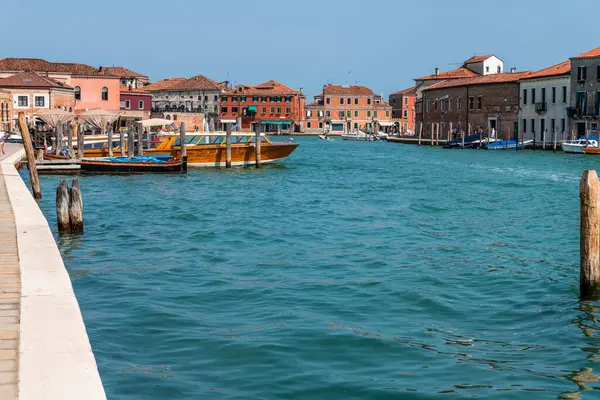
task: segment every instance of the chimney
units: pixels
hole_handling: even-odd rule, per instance
[[[299,91],[299,94],[302,95],[303,95],[303,89],[305,89],[301,87]]]
[[[439,72],[440,72],[438,67],[436,67],[434,71],[434,75],[437,76],[439,76]]]
[[[101,65],[98,70],[100,71],[98,72],[102,72],[103,71],[103,67]]]
[[[510,71],[512,73],[516,73],[517,72],[517,68],[516,67],[512,67]]]

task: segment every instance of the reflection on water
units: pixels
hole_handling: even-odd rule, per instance
[[[534,152],[451,151],[403,145],[298,139],[300,146],[285,166],[260,169],[193,170],[185,176],[81,177],[86,229],[84,236],[59,239],[59,244],[75,288],[109,399],[211,398],[230,399],[262,398],[337,399],[437,398],[443,393],[450,398],[598,398],[598,302],[578,301],[578,222],[568,210],[578,210],[578,176],[595,162],[593,158]],[[53,225],[55,206],[51,195],[43,197],[42,207]],[[59,177],[42,177],[43,191],[54,194]]]

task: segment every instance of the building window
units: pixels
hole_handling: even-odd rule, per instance
[[[226,102],[228,101],[228,97],[226,96],[222,96],[221,100],[222,102]]]
[[[125,107],[126,109],[130,109],[130,102],[131,101],[127,100],[125,102]]]
[[[308,118],[309,116],[309,119],[312,115],[312,110],[307,110],[306,114]]]
[[[577,92],[576,95],[576,108],[579,109],[580,113],[585,114],[587,106],[587,92]]]
[[[322,129],[323,127],[323,123],[321,122],[320,121],[318,127],[319,125],[319,129]]]
[[[566,103],[567,101],[567,88],[568,87],[564,86],[562,88],[562,93],[563,103]]]
[[[435,100],[433,102],[433,107],[434,111],[437,111],[437,106],[438,102],[439,101]]]
[[[330,111],[326,111],[326,116],[329,117],[331,116],[331,112]],[[321,115],[319,116],[322,116],[322,110],[320,113]]]
[[[103,87],[102,90],[102,100],[104,101],[108,101],[108,89],[107,87]]]
[[[522,123],[523,129],[523,133],[526,133],[527,131],[527,120],[525,119],[523,119]]]
[[[311,122],[307,122],[307,128],[310,129],[311,127]]]
[[[531,90],[531,100],[532,104],[535,104],[536,100],[536,90],[537,89],[533,88]]]
[[[598,65],[597,68],[597,80],[600,81],[600,65]]]
[[[377,118],[378,116],[378,112],[376,109],[373,113],[374,118]]]
[[[556,104],[556,87],[553,87],[552,90],[552,103]]]
[[[408,105],[408,97],[404,97],[404,104],[407,105]]]
[[[21,107],[27,107],[28,105],[28,96],[18,96],[18,106]]]
[[[371,98],[367,98],[367,105],[371,105]]]
[[[214,102],[217,102],[218,100],[218,95],[214,95]]]
[[[408,110],[404,110],[403,113],[404,118],[407,119],[408,117]]]
[[[256,103],[259,101],[259,97],[257,96],[253,96],[252,100],[255,104]]]
[[[232,107],[232,113],[237,114],[239,110],[238,107],[234,107],[236,106]]]
[[[261,97],[261,102],[266,102],[267,100],[267,98],[265,97]]]
[[[497,66],[497,72],[498,74],[501,73],[501,66]]]
[[[36,107],[44,107],[45,105],[45,98],[42,96],[35,96],[34,102]]]
[[[141,99],[138,103],[138,108],[139,110],[143,110],[144,108],[144,101],[142,100]]]
[[[241,100],[239,101],[243,102],[246,102],[246,96],[241,96]]]
[[[359,112],[358,111],[354,111],[354,117],[357,118],[358,118]]]
[[[451,98],[447,100],[448,102],[447,106],[448,110],[448,111],[452,111],[452,107],[453,99]]]
[[[121,80],[121,85],[123,86],[127,85],[127,81],[125,80]]]
[[[354,123],[354,129],[358,129],[358,123]]]
[[[77,86],[74,88],[75,100],[81,100],[81,88],[78,86]]]
[[[267,110],[266,107],[262,107],[262,114],[266,114]]]
[[[354,98],[354,104],[357,105],[359,104],[359,99],[358,98]]]
[[[555,125],[555,119],[551,119],[551,132],[553,132],[554,134],[556,126]]]
[[[527,89],[523,89],[523,105],[527,105],[528,98],[527,95],[528,92]]]
[[[232,102],[237,102],[238,101],[238,97],[236,96],[232,96]]]
[[[285,97],[285,102],[287,102],[287,103],[291,102],[291,98],[292,97],[289,96]]]
[[[542,88],[541,91],[542,89],[542,97],[541,102],[544,103],[546,102],[546,88]]]
[[[371,111],[367,111],[367,118],[370,118],[371,116]]]
[[[344,103],[344,98],[342,98],[338,99],[340,100],[340,105],[343,105]]]
[[[347,104],[350,105],[351,103],[351,98],[348,98],[347,100]]]
[[[349,118],[351,118],[351,112],[349,109],[346,113],[346,117]]]
[[[330,98],[326,98],[326,104],[330,104]]]
[[[277,107],[277,114],[281,114],[281,107]]]
[[[458,99],[457,97],[457,105],[456,103],[457,107],[456,106],[457,110],[457,111],[461,111],[462,107],[461,100],[462,100],[460,96]]]
[[[274,114],[275,110],[275,108],[274,107],[270,107],[270,113],[273,114]]]
[[[535,119],[531,119],[531,132],[535,134]]]
[[[486,73],[489,73],[490,71],[490,67],[488,66],[486,66]]]
[[[226,113],[228,112],[228,108],[226,106],[222,106],[221,109],[221,113],[225,114]]]
[[[473,110],[474,108],[474,97],[472,96],[470,96],[468,100],[469,110]]]
[[[566,130],[566,121],[563,117],[563,119],[561,119],[561,131],[564,133]]]
[[[478,101],[477,105],[477,109],[479,110],[483,109],[483,100],[482,96],[478,96],[477,102]]]
[[[345,115],[345,112],[343,111],[339,111],[338,114],[338,118],[343,119]]]
[[[389,118],[389,111],[386,111],[386,117]]]
[[[577,70],[577,80],[580,82],[585,82],[585,81],[587,77],[587,67],[585,66],[579,66]]]
[[[290,108],[286,108],[286,114],[291,114],[291,109]]]

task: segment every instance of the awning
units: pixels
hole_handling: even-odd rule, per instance
[[[250,106],[246,109],[249,111],[257,111],[257,107],[255,106]]]
[[[378,125],[381,126],[387,127],[388,126],[394,126],[395,124],[395,122],[393,121],[377,121]]]
[[[288,125],[292,123],[291,121],[281,120],[263,120],[265,121],[260,121],[260,124],[263,125]]]
[[[338,120],[332,120],[331,123],[334,124],[342,124],[346,121]]]
[[[170,125],[175,121],[159,118],[151,118],[153,119],[142,120],[141,122],[143,127],[161,126]]]
[[[229,123],[233,124],[237,123],[237,120],[235,119],[221,119],[220,122],[223,123]]]

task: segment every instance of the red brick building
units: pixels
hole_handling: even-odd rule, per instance
[[[273,80],[254,86],[240,85],[221,94],[221,121],[241,120],[241,129],[253,129],[253,125],[260,124],[264,132],[304,132],[306,98],[303,93],[290,88]]]
[[[516,137],[518,130],[518,120],[520,100],[519,80],[529,76],[531,71],[494,74],[469,78],[443,81],[423,89],[423,138],[432,138],[432,132],[439,135],[439,139],[456,138],[462,130],[468,136],[469,130],[473,134],[480,130],[484,137],[488,137],[493,128],[496,132],[496,137],[505,138],[508,133],[512,139]],[[451,135],[450,126],[456,131],[456,135]]]
[[[403,134],[414,134],[415,130],[415,120],[416,116],[415,112],[416,92],[416,87],[414,86],[395,93],[394,93],[389,96],[389,103],[392,108],[392,116],[394,120],[399,120],[399,132]]]

